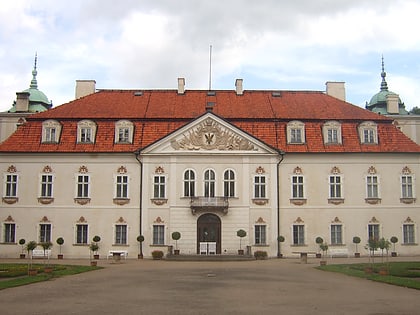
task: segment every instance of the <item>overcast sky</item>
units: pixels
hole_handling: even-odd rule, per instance
[[[417,95],[420,90],[420,17],[420,1],[400,0],[210,0],[75,0],[67,1],[45,0],[2,0],[0,8],[0,111],[8,110],[16,97],[16,92],[29,88],[35,53],[38,54],[38,86],[56,106],[74,99],[76,79],[95,79],[97,89],[118,89],[177,88],[177,77],[186,77],[186,89],[209,89],[209,47],[212,46],[212,75],[211,85],[213,89],[234,89],[235,78],[244,79],[244,89],[315,90],[325,91],[325,81],[345,81],[347,101],[363,107],[380,88],[381,57],[384,56],[389,90],[399,94],[408,109],[420,105]]]

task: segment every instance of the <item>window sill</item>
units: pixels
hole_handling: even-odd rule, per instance
[[[46,197],[39,197],[38,200],[39,203],[46,205],[46,204],[50,204],[54,202],[54,198]]]
[[[369,204],[380,204],[381,202],[381,198],[365,198],[365,202]]]
[[[114,198],[113,201],[114,204],[119,205],[125,205],[129,203],[130,201],[130,199],[128,198]]]
[[[165,199],[157,198],[155,199],[151,199],[151,202],[156,205],[160,205],[159,206],[167,203],[168,199]]]
[[[418,246],[418,243],[402,243],[401,246]]]
[[[252,246],[257,247],[269,247],[269,245],[267,244],[255,244]]]
[[[302,205],[306,204],[307,200],[308,199],[303,199],[304,198],[300,199],[290,199],[290,203],[298,206],[302,206]]]
[[[110,246],[115,247],[129,247],[129,244],[113,244]]]
[[[412,204],[416,202],[416,198],[400,198],[400,202],[406,204]]]
[[[330,204],[338,205],[344,203],[344,198],[329,198],[328,201],[329,205]]]
[[[91,199],[89,198],[74,198],[74,202],[80,204],[80,205],[84,205],[90,203]]]
[[[2,200],[4,203],[9,204],[14,204],[18,202],[19,198],[17,197],[3,197]]]
[[[259,205],[264,205],[268,204],[269,199],[265,198],[253,198],[252,201],[254,204]]]
[[[294,247],[307,247],[307,244],[292,244],[289,246]]]

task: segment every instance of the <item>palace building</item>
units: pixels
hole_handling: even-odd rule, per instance
[[[227,255],[236,254],[241,247],[249,252],[266,251],[269,257],[293,257],[296,253],[320,251],[315,239],[321,236],[331,250],[338,249],[351,255],[356,251],[353,236],[359,236],[362,240],[358,250],[365,256],[364,246],[370,237],[399,238],[395,248],[399,255],[414,255],[418,253],[420,210],[416,200],[419,190],[416,179],[420,174],[420,147],[395,126],[392,118],[352,105],[344,100],[344,83],[327,82],[327,91],[244,90],[242,80],[238,79],[233,90],[187,90],[184,78],[178,78],[178,88],[166,90],[96,90],[60,106],[29,116],[8,139],[0,144],[0,170],[3,174],[2,188],[0,257],[17,257],[20,251],[19,239],[53,242],[53,255],[60,250],[55,241],[60,236],[65,241],[61,249],[66,258],[89,258],[89,245],[96,234],[101,237],[99,253],[105,255],[112,250],[128,251],[128,257],[135,258],[139,252],[138,235],[145,236],[141,249],[146,258],[155,250],[166,251],[176,243],[171,236],[174,231],[182,234],[176,245],[182,254],[196,255],[213,254]],[[247,235],[239,239],[237,231],[243,229]],[[80,82],[80,89],[86,84],[92,85],[92,81]],[[283,236],[286,241],[279,243],[278,236]]]

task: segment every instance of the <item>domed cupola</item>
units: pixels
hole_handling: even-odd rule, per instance
[[[17,101],[18,102],[14,101],[13,106],[8,112],[26,112],[33,113],[46,111],[52,107],[52,101],[49,101],[47,97],[43,92],[38,89],[37,78],[37,55],[35,55],[35,59],[34,66],[32,73],[32,79],[29,88],[21,92],[17,92]],[[20,106],[21,104],[25,104],[26,97],[28,98],[27,105]],[[18,100],[24,100],[22,101]]]
[[[388,90],[388,86],[386,80],[386,73],[384,69],[384,59],[382,56],[382,70],[381,75],[382,79],[381,83],[380,92],[373,95],[369,103],[366,102],[366,109],[380,114],[389,115],[404,115],[408,114],[405,108],[404,104],[399,97],[399,95],[393,92]]]

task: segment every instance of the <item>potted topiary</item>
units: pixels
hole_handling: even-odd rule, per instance
[[[327,261],[326,263],[325,257],[328,249],[328,245],[329,244],[322,242],[319,246],[322,252],[323,259],[320,262],[321,267],[322,265],[326,265]]]
[[[56,242],[59,246],[59,254],[57,256],[58,259],[63,259],[62,248],[63,243],[64,245],[64,239],[62,237],[58,237],[60,238],[57,238]]]
[[[25,249],[24,245],[26,242],[26,240],[22,238],[22,239],[19,240],[19,245],[21,245],[21,250],[20,259],[25,259],[25,252],[24,254]]]
[[[397,257],[397,252],[395,250],[395,245],[398,241],[398,238],[396,236],[392,236],[390,239],[390,241],[393,245],[393,251],[391,252],[391,256],[393,257]]]
[[[139,243],[139,250],[138,259],[143,259],[142,244],[143,240],[144,242],[144,237],[143,235],[139,235],[137,238],[137,240]]]
[[[37,243],[35,241],[31,241],[26,245],[26,249],[28,253],[28,274],[29,276],[36,275],[37,273],[37,269],[33,269],[32,266],[32,256],[33,250],[37,247]]]
[[[355,248],[355,252],[354,254],[355,258],[360,258],[360,252],[358,252],[358,245],[361,241],[360,237],[356,236],[354,236],[352,241],[355,245],[356,249]]]
[[[152,256],[154,260],[161,260],[163,256],[163,251],[159,250],[156,250],[152,251]]]
[[[241,247],[241,242],[242,238],[246,236],[247,234],[245,230],[241,229],[237,231],[237,235],[240,239],[240,249],[238,250],[238,254],[240,255],[244,255],[244,251]]]
[[[89,244],[90,254],[91,252],[90,258],[91,262],[91,266],[95,266],[97,265],[97,261],[96,260],[92,260],[92,253],[93,255],[93,259],[99,259],[99,254],[98,256],[97,252],[99,249],[99,245],[97,243],[93,242],[91,242],[90,246]]]
[[[99,246],[98,242],[99,243],[101,239],[100,236],[96,235],[93,238],[93,242],[94,242],[96,246],[96,250],[94,252],[94,259],[98,260],[99,259],[99,255],[98,250],[99,250]]]
[[[177,232],[173,232],[172,235],[171,234],[173,240],[175,240],[176,247],[175,248],[174,253],[175,255],[179,255],[179,251],[180,252],[178,248],[177,247],[177,242],[181,237],[181,233],[176,231]]]
[[[277,237],[278,245],[278,258],[283,258],[283,254],[281,252],[281,242],[282,244],[285,240],[284,236],[280,235]]]
[[[316,243],[319,247],[323,242],[323,238],[321,237],[317,237],[315,240]],[[321,253],[316,253],[316,258],[321,258],[322,254],[321,256]]]

